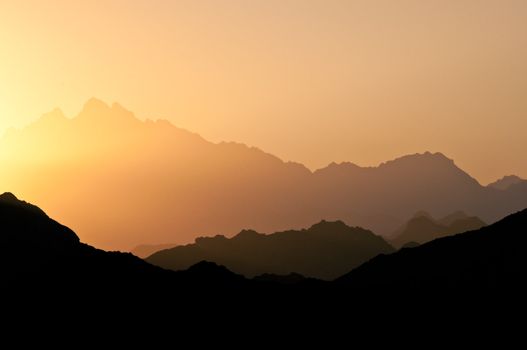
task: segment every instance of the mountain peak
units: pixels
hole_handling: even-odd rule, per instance
[[[110,108],[110,106],[101,100],[94,97],[92,97],[85,103],[81,112],[81,114],[86,113],[99,113],[103,112],[103,113],[107,112]]]
[[[349,229],[349,225],[348,227],[344,222],[340,220],[332,221],[323,220],[313,225],[308,229],[311,231],[317,231],[321,230],[325,231],[330,230],[338,230]]]
[[[121,105],[117,103],[113,103],[111,106],[103,101],[96,98],[90,98],[84,105],[82,110],[75,119],[85,122],[94,123],[100,123],[104,124],[107,123],[115,125],[120,125],[124,123],[130,123],[137,120],[132,112],[129,111]]]
[[[0,195],[0,202],[15,203],[19,202],[18,198],[12,193],[10,192],[6,192]]]
[[[443,163],[454,164],[454,161],[443,154],[444,153],[438,152],[433,153],[431,152],[427,151],[423,153],[410,154],[396,159],[391,162],[404,161],[422,161],[438,163]],[[391,163],[388,162],[384,164]]]
[[[506,190],[510,187],[517,184],[527,181],[515,175],[508,175],[486,186],[488,187],[500,190]]]
[[[0,204],[11,207],[23,208],[25,210],[41,216],[47,217],[47,215],[38,207],[17,198],[12,192],[6,192],[0,195]]]
[[[263,236],[263,235],[253,230],[249,229],[245,229],[241,231],[233,238],[241,239],[239,238],[247,238]]]

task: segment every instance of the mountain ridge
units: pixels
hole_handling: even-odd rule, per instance
[[[266,234],[259,233],[253,230],[243,230],[231,238],[220,235],[212,237],[198,237],[193,244],[178,246],[154,253],[145,260],[155,265],[172,270],[183,270],[202,260],[211,261],[227,267],[232,271],[249,277],[253,277],[266,274],[287,275],[294,273],[309,277],[328,280],[335,278],[379,254],[394,252],[393,248],[380,237],[367,230],[357,227],[350,227],[341,221],[332,222],[323,220],[306,229],[298,230],[291,230]]]
[[[403,224],[404,219],[423,208],[438,218],[460,209],[482,218],[486,222],[493,222],[527,205],[527,186],[518,183],[504,191],[482,186],[443,154],[428,152],[400,157],[373,167],[362,167],[349,163],[335,164],[313,171],[299,163],[288,162],[257,148],[231,142],[211,143],[198,135],[176,127],[167,121],[140,120],[118,104],[109,105],[99,100],[92,100],[83,107],[84,122],[66,118],[59,112],[48,118],[59,125],[35,124],[11,133],[0,139],[0,160],[4,170],[0,175],[0,185],[38,203],[55,217],[71,226],[86,241],[107,249],[125,249],[146,243],[171,242],[182,244],[193,242],[196,237],[222,233],[230,237],[245,227],[251,227],[260,232],[274,232],[307,226],[322,219],[343,220],[355,226],[365,227],[380,235],[387,236]],[[117,122],[106,123],[108,116]]]
[[[520,184],[524,184],[527,183],[527,180],[525,180],[515,175],[507,175],[502,178],[495,181],[487,185],[487,187],[494,188],[500,190],[506,190],[513,186]]]
[[[436,219],[430,215],[424,212],[418,212],[402,227],[394,235],[389,241],[396,247],[402,247],[409,243],[413,243],[422,244],[435,239],[478,229],[485,226],[487,224],[477,217],[467,215],[462,211],[457,211],[440,219]]]
[[[517,292],[525,289],[524,273],[527,268],[527,258],[523,252],[527,238],[525,231],[527,224],[527,208],[508,216],[498,222],[479,229],[452,236],[437,239],[414,248],[402,249],[390,255],[379,255],[349,273],[342,276],[335,281],[339,284],[345,285],[353,289],[366,290],[389,288],[393,292],[410,298],[426,291],[440,296],[445,292],[452,293],[456,291],[462,291],[473,297],[472,293],[489,293],[495,295],[501,291]],[[507,297],[513,297],[512,293]]]

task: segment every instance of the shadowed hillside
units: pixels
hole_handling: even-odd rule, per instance
[[[415,248],[403,249],[393,254],[378,256],[337,280],[338,284],[345,285],[353,289],[366,291],[378,289],[387,290],[409,298],[426,291],[448,299],[450,294],[442,294],[447,291],[451,293],[457,291],[476,293],[501,292],[510,291],[509,297],[524,289],[526,284],[527,258],[525,247],[527,243],[527,209],[507,217],[496,223],[477,230],[435,240]]]
[[[136,256],[144,259],[155,253],[159,251],[168,249],[173,248],[177,246],[177,244],[154,244],[150,245],[146,244],[142,244],[137,246],[130,251],[130,252]]]
[[[415,243],[420,244],[428,242],[441,237],[453,235],[464,232],[481,228],[486,225],[482,220],[477,217],[472,217],[467,215],[463,212],[458,211],[447,216],[439,220],[435,220],[432,216],[418,213],[403,226],[394,236],[390,241],[395,247],[400,247],[404,246],[408,243]]]
[[[182,270],[202,260],[211,261],[225,266],[231,270],[249,277],[265,274],[287,275],[291,273],[297,273],[305,276],[326,279],[333,279],[347,272],[366,261],[379,254],[392,252],[393,248],[382,239],[371,232],[360,228],[350,228],[341,221],[333,222],[323,221],[306,229],[299,231],[289,231],[274,233],[269,235],[261,234],[251,230],[245,230],[230,239],[223,236],[219,236],[207,238],[198,238],[194,244],[167,249],[156,253],[146,259],[150,263],[166,268],[176,270]]]
[[[224,268],[211,263],[203,263],[197,264],[186,271],[175,272],[164,270],[149,264],[129,253],[106,252],[81,243],[73,231],[51,219],[39,208],[18,199],[11,193],[5,193],[0,196],[0,223],[1,227],[0,242],[0,269],[3,281],[11,283],[11,289],[16,290],[16,286],[34,286],[41,293],[46,292],[41,286],[46,285],[51,290],[63,287],[68,289],[72,288],[82,293],[90,291],[96,294],[103,291],[109,296],[123,291],[134,294],[147,287],[157,289],[158,294],[166,288],[172,289],[177,287],[179,292],[194,290],[211,284],[219,291],[223,287],[243,286],[246,282],[244,278],[234,274]]]
[[[65,117],[60,110],[53,111],[22,130],[10,130],[0,141],[0,182],[4,188],[36,202],[50,214],[74,229],[83,240],[104,248],[127,250],[140,244],[167,242],[178,244],[193,242],[196,237],[223,233],[230,237],[245,227],[251,227],[260,232],[274,232],[293,227],[305,227],[322,219],[339,220],[370,229],[381,235],[389,235],[417,210],[425,208],[435,217],[444,216],[460,208],[490,223],[527,206],[527,186],[520,182],[504,190],[483,186],[456,166],[453,161],[439,153],[408,155],[375,167],[364,168],[350,163],[332,164],[313,173],[302,165],[283,161],[258,149],[235,143],[211,143],[197,135],[178,128],[165,121],[142,121],[118,104],[108,105],[93,98],[86,103],[81,112],[72,119]]]
[[[2,294],[9,302],[4,307],[20,315],[21,310],[45,310],[45,315],[67,312],[67,320],[103,312],[107,315],[100,321],[128,321],[135,323],[140,319],[151,321],[148,316],[175,312],[186,323],[191,316],[203,323],[203,317],[212,317],[218,322],[234,315],[245,321],[278,317],[282,323],[305,322],[318,325],[335,319],[336,315],[364,312],[385,312],[387,308],[395,306],[406,311],[426,310],[426,316],[432,310],[454,310],[461,301],[465,307],[470,300],[479,306],[478,297],[485,297],[485,306],[504,304],[499,292],[507,296],[507,301],[522,300],[524,296],[527,259],[523,251],[526,241],[527,211],[514,214],[495,224],[478,230],[436,240],[415,248],[406,248],[389,255],[381,254],[333,282],[324,282],[294,274],[280,275],[267,273],[250,280],[231,272],[227,268],[208,262],[201,262],[184,271],[169,271],[153,266],[130,254],[106,252],[81,243],[72,231],[49,218],[43,211],[7,193],[0,196],[0,217],[2,224],[0,239],[0,268],[5,286]],[[245,238],[258,235],[254,232],[244,232]]]

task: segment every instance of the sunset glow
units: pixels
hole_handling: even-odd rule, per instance
[[[109,102],[117,101],[136,113],[140,119],[167,118],[177,126],[196,132],[211,141],[236,141],[256,146],[287,160],[302,162],[312,169],[321,168],[333,161],[350,161],[362,165],[375,165],[404,154],[430,150],[447,153],[484,184],[507,174],[527,175],[527,163],[511,155],[527,147],[523,132],[527,127],[527,70],[527,4],[523,1],[416,1],[276,1],[127,1],[121,0],[80,2],[52,0],[48,1],[3,1],[0,5],[0,128],[24,127],[45,112],[60,106],[68,117],[76,115],[85,101],[94,96]]]
[[[100,335],[118,340],[170,338],[176,345],[181,335],[193,334],[193,343],[223,348],[221,341],[239,339],[282,344],[324,339],[324,349],[350,343],[367,328],[375,334],[392,334],[400,323],[407,336],[415,321],[437,331],[435,339],[460,338],[470,324],[491,327],[508,319],[516,322],[527,293],[527,136],[527,0],[0,0],[0,270],[5,334],[16,334],[15,346],[32,337],[44,349],[47,340],[75,347]],[[449,320],[448,327],[433,327],[433,322]]]

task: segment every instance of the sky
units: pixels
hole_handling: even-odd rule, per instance
[[[527,2],[522,0],[415,0],[339,1],[281,0],[165,1],[161,0],[15,1],[0,0],[0,130],[27,125],[45,112],[60,106],[69,117],[78,113],[87,99],[94,96],[111,103],[115,101],[135,112],[140,119],[165,118],[212,141],[236,141],[259,147],[284,159],[301,162],[313,169],[322,167],[333,161],[351,161],[360,165],[376,165],[404,154],[431,151],[443,152],[482,183],[487,183],[507,174],[516,174],[527,178],[527,164],[524,153],[527,147]]]

